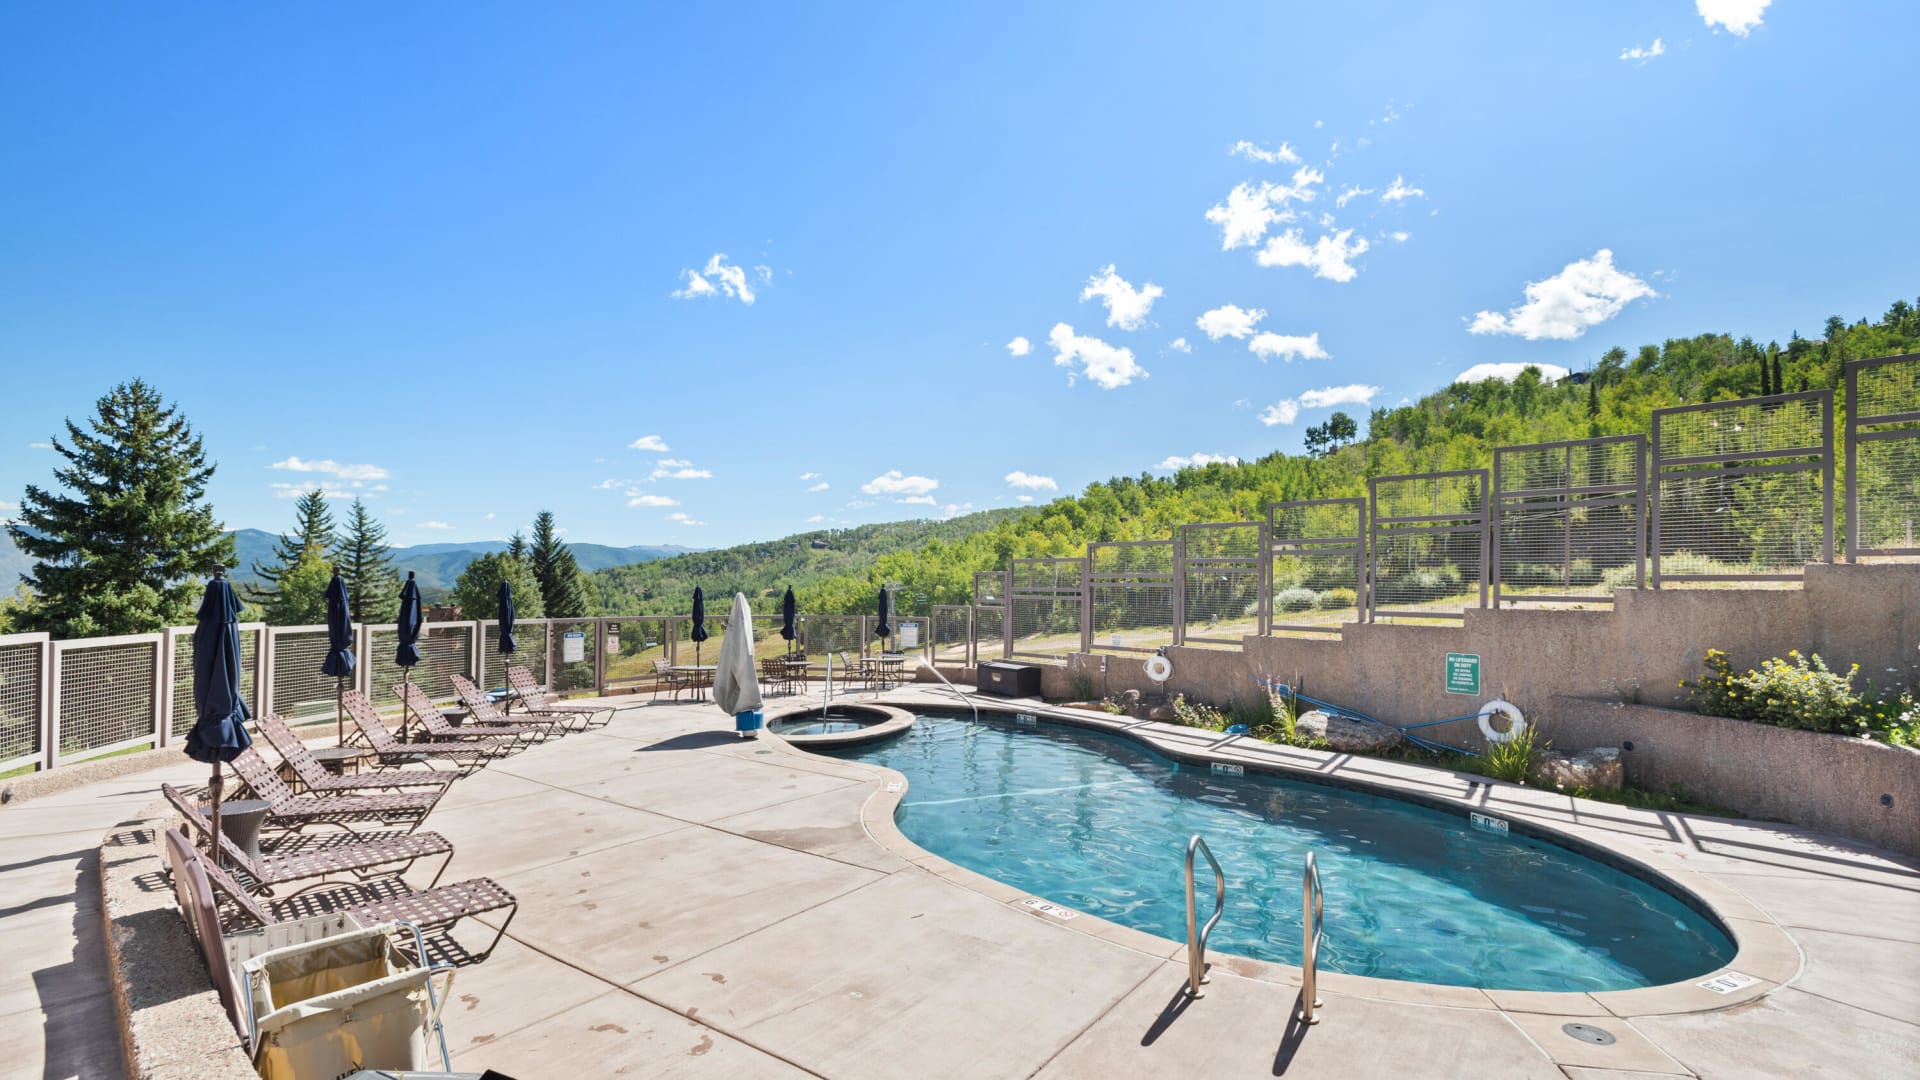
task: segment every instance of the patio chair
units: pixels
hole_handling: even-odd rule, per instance
[[[845,674],[843,678],[850,684],[857,679],[861,685],[861,689],[866,690],[873,688],[873,678],[870,667],[857,661],[850,660],[845,652],[841,651],[836,654]]]
[[[640,707],[636,705],[620,707],[609,705],[575,705],[563,704],[553,699],[545,688],[538,684],[529,668],[510,664],[506,669],[509,687],[514,691],[520,704],[526,711],[536,715],[550,716],[581,717],[591,724],[596,715],[605,712],[605,717],[597,722],[604,727],[619,710]]]
[[[467,710],[469,722],[484,726],[488,729],[511,727],[516,724],[534,725],[562,734],[584,729],[584,721],[580,728],[572,727],[572,721],[578,717],[567,715],[523,715],[517,718],[506,715],[488,694],[463,675],[455,674],[450,679],[459,702]]]
[[[266,824],[296,832],[311,824],[333,824],[354,833],[353,823],[364,823],[370,820],[390,824],[404,824],[410,832],[417,827],[444,792],[424,793],[392,793],[352,795],[296,795],[255,747],[249,746],[229,762],[256,796],[268,803]]]
[[[494,755],[486,751],[452,744],[407,744],[398,741],[366,697],[358,691],[348,691],[342,699],[349,719],[366,739],[383,767],[397,767],[412,763],[441,761],[452,765],[466,775],[484,766]]]
[[[518,909],[517,899],[489,878],[477,878],[420,891],[392,891],[382,894],[362,885],[346,885],[369,898],[357,905],[330,897],[320,901],[328,910],[324,913],[346,915],[365,926],[391,922],[411,922],[425,932],[450,927],[463,919],[501,910],[509,910],[486,949],[470,956],[473,963],[484,960],[500,942]],[[270,927],[321,913],[312,894],[277,900],[264,900],[249,893],[230,875],[174,831],[167,832],[168,859],[178,867],[194,866],[204,874],[213,891],[229,900],[234,910],[223,920],[230,932],[252,925]]]
[[[455,772],[431,770],[393,770],[362,775],[340,776],[331,774],[313,757],[304,743],[281,716],[263,713],[257,720],[258,727],[310,794],[415,789],[443,790],[459,776]]]
[[[667,659],[662,658],[653,660],[656,678],[653,697],[656,701],[663,688],[671,690],[673,699],[678,702],[680,691],[691,687],[691,680],[688,673],[675,671]]]
[[[783,657],[761,659],[759,666],[760,679],[769,689],[776,688],[782,693],[793,693],[792,668]]]
[[[439,833],[423,832],[328,845],[297,854],[266,856],[255,860],[223,832],[220,839],[223,858],[256,882],[262,895],[272,895],[272,887],[289,882],[329,877],[346,872],[363,881],[373,876],[405,875],[419,859],[441,855],[445,856],[428,887],[438,883],[453,855],[453,844]],[[181,816],[201,847],[211,847],[212,824],[197,804],[171,785],[162,784],[162,794]],[[363,873],[378,868],[396,867],[381,875]]]
[[[499,747],[505,752],[520,749],[519,741],[523,739],[543,740],[554,734],[554,725],[550,723],[520,724],[494,721],[478,716],[471,717],[468,723],[458,726],[449,723],[418,686],[410,684],[395,684],[392,689],[416,715],[425,738],[434,742],[450,742]]]

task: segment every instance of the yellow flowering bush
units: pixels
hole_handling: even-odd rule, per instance
[[[1804,656],[1796,649],[1783,658],[1770,658],[1758,669],[1737,675],[1725,652],[1709,649],[1703,661],[1707,671],[1698,680],[1682,681],[1682,687],[1689,690],[1694,708],[1703,713],[1809,730],[1855,735],[1867,732],[1871,726],[1869,703],[1851,684],[1859,669],[1857,663],[1843,673],[1834,673],[1818,655]]]

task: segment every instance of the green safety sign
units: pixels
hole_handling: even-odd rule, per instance
[[[1478,696],[1481,691],[1480,657],[1476,654],[1448,653],[1445,658],[1445,689],[1447,693],[1472,696]]]

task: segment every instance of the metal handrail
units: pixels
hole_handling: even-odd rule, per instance
[[[1207,940],[1221,917],[1224,907],[1225,885],[1220,866],[1202,837],[1196,833],[1189,839],[1184,864],[1189,964],[1188,994],[1195,998],[1202,996],[1201,985],[1208,981],[1204,956]],[[1215,876],[1216,905],[1213,913],[1203,927],[1198,926],[1194,876],[1196,852],[1205,856]]]
[[[1315,855],[1310,850],[1306,856],[1303,880],[1303,927],[1301,1007],[1296,1019],[1307,1025],[1319,1023],[1314,1010],[1323,1004],[1317,996],[1317,963],[1322,934],[1323,910],[1323,895]]]

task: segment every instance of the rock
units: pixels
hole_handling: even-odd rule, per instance
[[[1397,729],[1388,726],[1330,714],[1320,710],[1314,710],[1298,716],[1295,726],[1296,733],[1325,742],[1330,749],[1337,751],[1367,753],[1389,750],[1404,743],[1404,735]]]
[[[1144,720],[1171,723],[1177,723],[1177,718],[1173,706],[1164,704],[1150,707],[1146,710]]]
[[[1142,698],[1139,690],[1130,689],[1122,692],[1117,698],[1117,702],[1127,713],[1132,714],[1139,708]]]
[[[1624,779],[1624,770],[1618,747],[1599,747],[1568,754],[1548,749],[1539,754],[1532,770],[1532,779],[1561,788],[1582,787],[1600,790],[1620,790]]]

